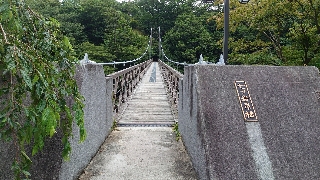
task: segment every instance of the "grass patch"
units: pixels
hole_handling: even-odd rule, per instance
[[[175,133],[176,137],[176,141],[179,141],[181,139],[181,135],[179,131],[178,122],[175,122],[173,126],[173,132]]]
[[[111,129],[113,131],[117,130],[117,121],[115,120],[114,119]]]

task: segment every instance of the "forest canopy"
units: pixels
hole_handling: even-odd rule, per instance
[[[89,52],[89,58],[99,62],[106,62],[135,59],[144,52],[152,27],[153,29],[153,55],[159,55],[157,44],[158,40],[158,27],[161,27],[161,35],[164,50],[167,56],[175,61],[191,63],[197,62],[201,53],[207,61],[217,62],[222,51],[223,25],[223,0],[217,0],[212,3],[204,3],[194,0],[135,0],[121,3],[114,0],[65,0],[61,2],[57,0],[27,0],[28,5],[46,17],[53,17],[60,22],[63,33],[68,36],[77,53],[77,57],[81,58],[85,52]],[[230,27],[229,64],[291,65],[310,65],[319,66],[320,28],[319,21],[320,2],[316,0],[252,0],[247,4],[241,4],[236,0],[230,0]]]

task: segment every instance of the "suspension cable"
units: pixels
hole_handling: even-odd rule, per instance
[[[160,53],[160,56],[162,56],[169,62],[176,64],[177,66],[179,65],[188,66],[193,64],[187,64],[185,61],[184,63],[176,62],[168,58],[164,52],[162,45],[162,41],[160,33],[160,26],[159,29],[159,41],[160,51],[162,51],[158,53]],[[160,57],[159,57],[160,59],[162,58]]]
[[[148,44],[148,45],[145,51],[140,57],[133,60],[118,62],[115,61],[106,63],[98,63],[96,64],[103,65],[113,65],[120,64],[124,64],[124,65],[128,63],[132,63],[140,60],[146,55],[148,51],[151,52],[150,51],[152,43],[152,29],[151,27],[151,31],[150,38]],[[149,53],[149,58],[151,58],[150,55],[151,57],[150,53]]]

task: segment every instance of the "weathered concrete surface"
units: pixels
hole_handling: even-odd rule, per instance
[[[106,79],[104,73],[102,65],[88,64],[85,67],[81,66],[77,68],[76,80],[81,93],[85,98],[85,106],[84,110],[85,126],[87,134],[87,138],[83,143],[79,144],[79,129],[75,124],[73,127],[73,132],[74,136],[71,142],[72,153],[70,157],[70,161],[63,161],[59,175],[59,179],[63,180],[76,179],[97,152],[109,133],[110,133],[113,122],[112,115],[112,83],[112,79]]]
[[[112,80],[108,79],[106,81],[102,66],[89,64],[84,67],[80,65],[77,69],[76,76],[77,83],[81,93],[86,98],[84,112],[85,126],[87,133],[87,139],[81,144],[79,144],[79,131],[76,125],[73,126],[73,130],[74,136],[71,140],[72,152],[71,151],[70,161],[64,162],[61,155],[63,147],[61,142],[62,134],[60,130],[51,138],[48,138],[45,142],[44,150],[32,158],[33,163],[31,169],[31,179],[36,180],[44,180],[62,179],[60,180],[76,179],[89,162],[96,153],[108,134],[110,133],[113,120],[112,119],[112,102],[111,98],[112,84]],[[0,142],[0,179],[14,179],[11,169],[12,162],[15,155],[15,150],[13,145],[9,143]]]
[[[3,180],[10,179],[14,179],[14,175],[12,170],[11,169],[12,164],[15,157],[16,151],[14,146],[13,143],[4,142],[0,142],[0,179]]]
[[[118,130],[111,133],[101,148],[99,152],[85,170],[79,179],[82,180],[111,180],[115,179],[120,180],[196,180],[196,175],[193,169],[189,158],[181,141],[177,142],[171,128],[167,127],[119,127]]]
[[[319,71],[314,67],[283,67],[261,66],[193,66],[185,68],[185,74],[180,91],[179,112],[179,128],[184,142],[200,179],[320,179],[320,104],[319,96],[320,84]],[[234,82],[240,80],[246,81],[253,101],[259,122],[255,123],[245,123],[235,88]]]
[[[13,160],[15,157],[16,151],[13,143],[5,142],[4,142],[0,140],[0,179],[13,179],[13,172],[11,171],[11,167]],[[7,87],[7,85],[9,82],[10,77],[7,75],[8,76],[3,76],[2,73],[4,72],[0,72],[1,73],[0,78],[0,87],[2,88]],[[4,106],[3,108],[1,105],[7,101],[7,97],[3,95],[0,96],[0,110],[3,110]]]
[[[169,125],[174,123],[174,121],[169,104],[166,92],[165,93],[164,85],[157,62],[153,62],[150,67],[147,71],[141,82],[135,91],[132,99],[128,102],[127,107],[124,113],[123,113],[119,122],[118,121],[119,125],[146,124],[160,124],[165,125],[165,124]]]

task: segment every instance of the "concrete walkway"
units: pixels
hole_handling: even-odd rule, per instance
[[[163,82],[159,72],[158,63],[153,63],[147,72],[132,98],[128,103],[128,106],[119,122],[120,127],[109,135],[104,144],[80,177],[79,180],[160,180],[196,180],[197,178],[189,158],[181,141],[176,141],[175,135],[170,127],[174,122],[166,95]]]

